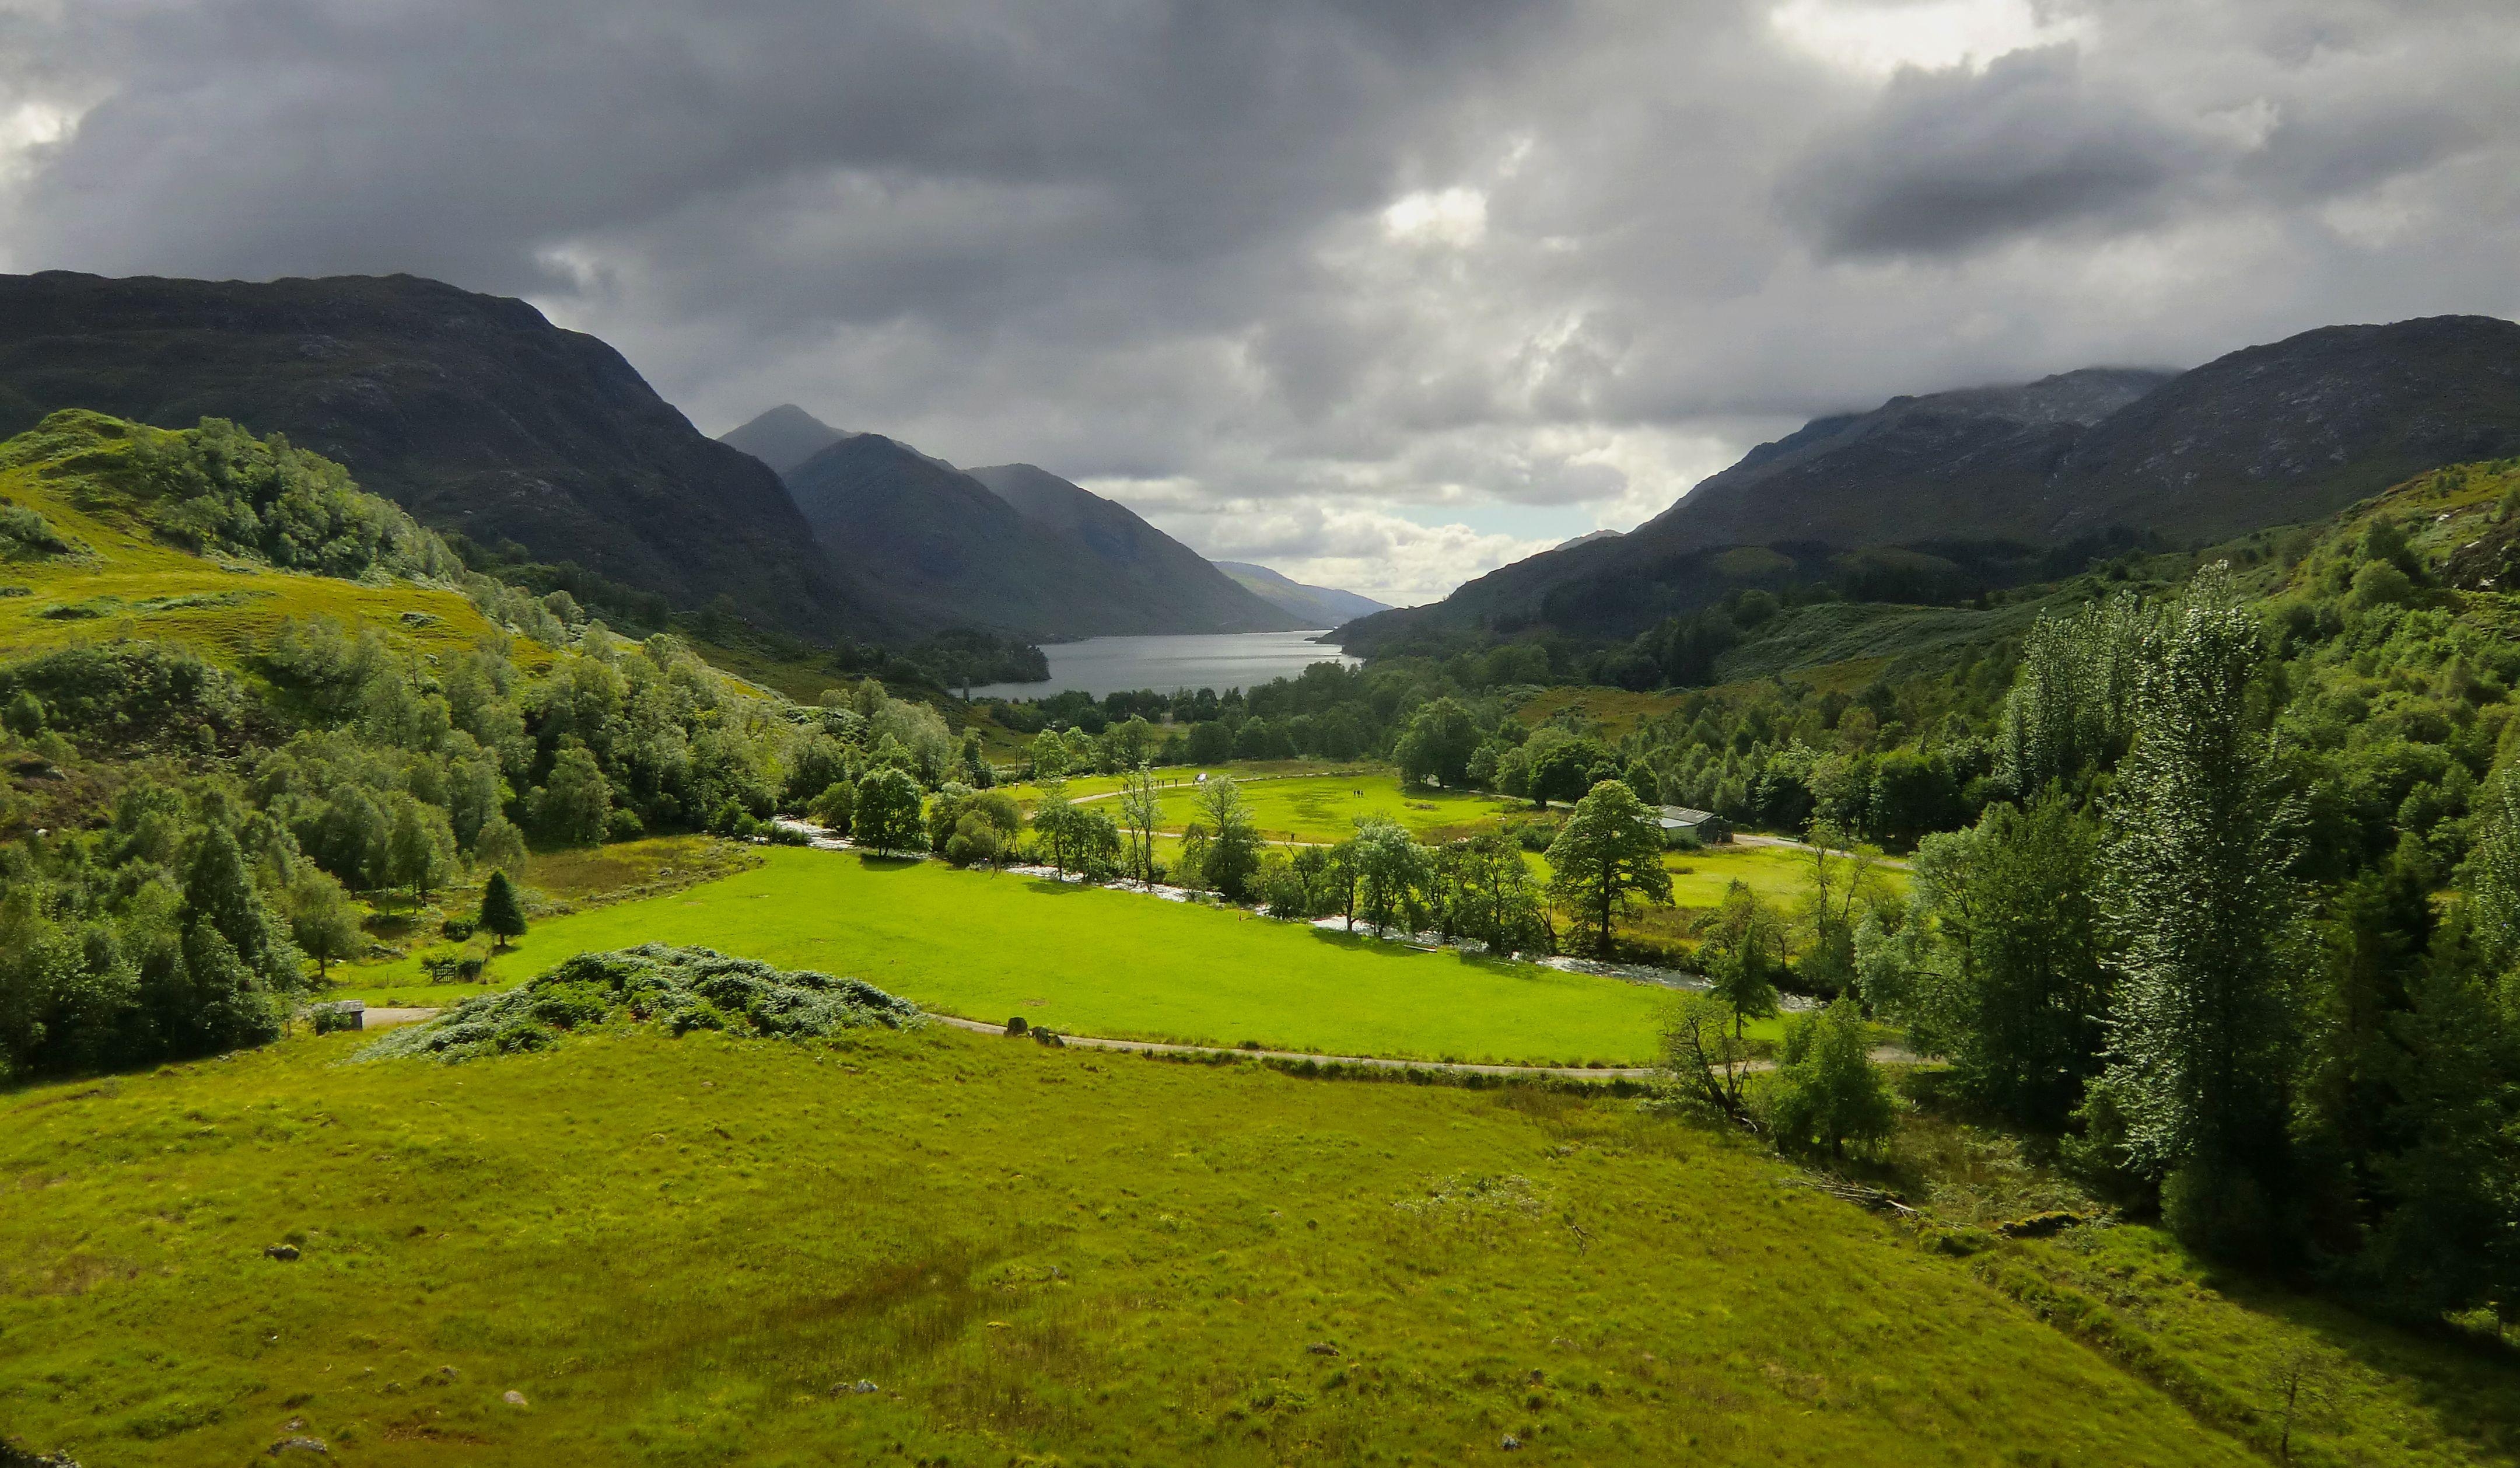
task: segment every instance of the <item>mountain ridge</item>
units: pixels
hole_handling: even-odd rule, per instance
[[[1159,633],[1288,630],[1293,620],[1128,510],[1032,465],[1004,465],[967,472],[881,434],[864,433],[837,436],[782,477],[811,533],[837,565],[913,619],[975,621],[1025,637],[1047,639]]]
[[[1548,550],[1469,581],[1433,606],[1381,614],[1344,629],[1354,650],[1392,647],[1419,634],[1518,631],[1543,624],[1583,635],[1622,636],[1742,588],[1854,577],[1883,600],[1931,600],[2011,582],[2056,561],[2079,567],[2085,553],[2153,538],[2205,544],[2272,526],[2318,519],[2427,469],[2520,452],[2520,325],[2495,317],[2444,316],[2378,325],[2326,327],[2231,352],[2186,372],[2092,367],[2025,383],[1893,397],[1868,412],[1827,414],[1743,455],[1627,535]]]

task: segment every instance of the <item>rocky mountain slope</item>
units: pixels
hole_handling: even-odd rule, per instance
[[[407,276],[214,282],[53,273],[0,278],[0,435],[21,432],[57,408],[84,407],[158,426],[189,427],[207,415],[232,419],[259,434],[278,432],[345,465],[364,487],[397,501],[427,524],[491,545],[513,540],[536,560],[573,563],[689,609],[725,597],[747,619],[807,637],[880,636],[900,629],[822,555],[776,476],[757,459],[702,436],[606,343],[555,327],[530,305]]]
[[[1872,411],[1819,418],[1696,485],[1670,508],[1626,536],[1576,541],[1472,580],[1436,606],[1384,614],[1351,628],[1351,649],[1398,646],[1416,637],[1550,625],[1583,635],[1619,636],[1742,586],[1834,579],[1867,599],[1925,601],[2080,564],[2091,551],[2150,539],[2213,542],[2262,528],[2318,519],[2432,467],[2520,453],[2520,324],[2471,315],[2322,329],[2230,354],[2186,373],[2092,368],[2025,384],[1895,398]]]

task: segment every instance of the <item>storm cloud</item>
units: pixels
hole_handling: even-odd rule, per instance
[[[968,464],[1026,459],[1115,495],[1202,549],[1408,602],[1573,533],[1641,521],[1751,444],[1825,410],[2100,362],[2182,365],[2317,325],[2452,311],[2520,314],[2508,263],[2520,242],[2520,24],[2498,0],[2253,0],[2210,7],[2161,0],[1387,0],[1383,3],[804,3],[800,0],[0,0],[0,257],[10,267],[224,276],[409,271],[531,299],[562,323],[603,334],[711,433],[783,400]]]

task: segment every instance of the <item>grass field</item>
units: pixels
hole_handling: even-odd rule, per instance
[[[1336,934],[1243,913],[1003,874],[958,871],[938,863],[878,861],[848,853],[771,848],[757,869],[688,890],[546,920],[491,966],[490,984],[511,984],[575,953],[653,941],[698,943],[779,964],[855,976],[948,1013],[997,1022],[1015,1015],[1075,1032],[1135,1038],[1428,1059],[1626,1065],[1650,1059],[1665,989]],[[343,996],[434,1003],[474,990],[428,984],[415,958],[345,971]]]
[[[1357,773],[1258,779],[1241,784],[1244,796],[1262,835],[1272,840],[1330,844],[1353,836],[1357,820],[1373,815],[1392,817],[1421,840],[1444,839],[1495,824],[1500,817],[1529,808],[1526,803],[1480,793],[1403,789],[1396,774],[1386,768]],[[1194,771],[1186,771],[1163,795],[1163,829],[1178,831],[1196,819]]]
[[[350,1463],[1456,1463],[1495,1454],[1510,1434],[1533,1462],[2245,1464],[2259,1459],[2148,1385],[1886,1223],[1786,1183],[1792,1173],[1742,1145],[1610,1097],[1294,1078],[1250,1066],[1190,1067],[932,1031],[828,1046],[611,1032],[458,1069],[412,1061],[338,1067],[360,1036],[304,1037],[215,1063],[7,1094],[0,1170],[22,1204],[0,1212],[0,1421],[27,1443],[113,1465],[242,1463],[297,1435]]]

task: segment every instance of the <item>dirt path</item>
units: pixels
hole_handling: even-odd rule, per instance
[[[1289,1060],[1401,1071],[1409,1070],[1503,1076],[1552,1077],[1583,1079],[1646,1078],[1658,1073],[1650,1068],[1599,1068],[1521,1066],[1404,1060],[1400,1059],[1117,1039],[1070,1034],[1060,1031],[1059,1039],[1067,1046],[1112,1051]],[[1004,1035],[1005,1026],[927,1011],[929,1017],[952,1027],[973,1032]]]

